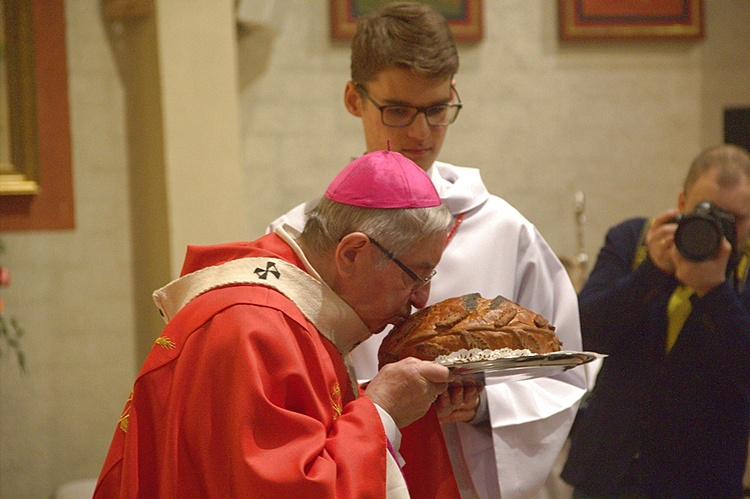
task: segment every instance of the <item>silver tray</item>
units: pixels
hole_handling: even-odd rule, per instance
[[[516,381],[520,380],[553,376],[575,367],[591,362],[597,358],[598,354],[587,352],[555,352],[547,354],[539,354],[511,357],[505,357],[492,360],[484,360],[464,363],[444,364],[461,380],[469,380],[478,381],[483,383]]]

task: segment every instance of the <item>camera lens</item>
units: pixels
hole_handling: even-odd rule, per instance
[[[703,261],[712,258],[717,252],[720,246],[723,236],[721,230],[715,221],[709,218],[699,217],[693,217],[682,220],[679,224],[674,236],[675,244],[680,253],[687,259],[693,261]]]

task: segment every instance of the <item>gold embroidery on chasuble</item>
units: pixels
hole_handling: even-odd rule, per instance
[[[176,344],[172,340],[167,337],[163,336],[160,336],[155,340],[155,344],[167,349],[171,349],[175,348]]]
[[[122,413],[118,420],[118,425],[122,432],[127,434],[130,413],[133,397],[133,393],[132,390],[126,402],[125,408],[124,408]]]
[[[343,408],[342,397],[340,386],[338,382],[335,382],[331,393],[331,402],[332,408],[334,412],[333,417],[334,420],[341,416],[343,412]]]

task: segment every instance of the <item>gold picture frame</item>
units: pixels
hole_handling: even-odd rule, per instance
[[[483,0],[420,0],[441,12],[446,17],[456,42],[475,42],[483,39]],[[336,40],[350,40],[353,36],[356,29],[356,24],[359,17],[379,8],[391,0],[330,0],[331,30],[331,39]]]
[[[9,155],[8,167],[0,176],[0,231],[62,230],[75,228],[75,211],[72,169],[72,157],[66,43],[65,0],[0,0],[0,9],[3,14],[2,25],[7,41],[6,62],[10,70],[5,80],[8,88],[4,96],[9,111],[5,113],[8,125],[7,142],[12,145],[3,148]]]
[[[12,0],[0,0],[2,40],[0,55],[0,74],[3,78],[0,108],[7,112],[2,113],[0,152],[0,195],[33,195],[39,193],[39,180],[40,176],[37,145],[38,139],[34,51],[34,34],[31,2]]]

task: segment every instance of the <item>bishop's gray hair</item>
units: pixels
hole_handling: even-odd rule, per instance
[[[426,208],[394,209],[364,208],[335,202],[323,197],[315,208],[307,214],[307,219],[301,238],[312,251],[321,254],[334,248],[342,238],[353,232],[361,232],[373,238],[397,255],[430,237],[441,232],[449,230],[453,222],[453,217],[444,205]]]

